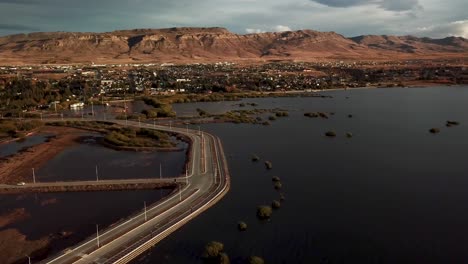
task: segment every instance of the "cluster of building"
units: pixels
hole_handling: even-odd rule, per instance
[[[387,62],[350,62],[338,61],[334,62],[300,63],[280,62],[244,65],[229,63],[174,65],[176,64],[130,64],[108,65],[62,65],[26,66],[18,67],[8,66],[0,67],[0,89],[8,87],[9,82],[13,79],[23,79],[35,82],[47,82],[53,87],[62,88],[66,86],[73,91],[79,91],[86,88],[92,90],[93,94],[110,95],[125,93],[163,94],[193,92],[197,93],[208,92],[246,90],[268,91],[281,90],[310,90],[336,88],[374,86],[402,86],[428,82],[444,84],[468,84],[468,71],[465,62],[449,61],[409,61]]]

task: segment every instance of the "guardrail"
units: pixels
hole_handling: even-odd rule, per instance
[[[212,139],[214,144],[213,145],[215,155],[217,160],[216,165],[218,168],[220,179],[219,184],[212,186],[207,194],[197,199],[196,207],[199,207],[195,211],[183,212],[178,216],[162,226],[155,230],[159,231],[161,228],[165,228],[163,232],[156,234],[152,233],[142,238],[141,238],[125,250],[115,256],[110,258],[104,263],[125,264],[129,262],[141,254],[155,245],[169,235],[198,215],[212,206],[226,194],[230,187],[229,174],[225,157],[220,157],[218,153],[216,145],[222,150],[222,146],[218,138],[209,135]],[[221,163],[223,168],[221,171]],[[224,177],[220,177],[223,173]]]

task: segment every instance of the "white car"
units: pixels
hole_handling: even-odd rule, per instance
[[[18,185],[16,186],[23,186],[27,184],[24,182],[20,182],[16,184]]]

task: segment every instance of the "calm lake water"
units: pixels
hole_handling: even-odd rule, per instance
[[[170,190],[145,190],[139,191],[104,192],[35,194],[21,195],[1,195],[0,202],[0,215],[4,215],[18,208],[24,208],[27,215],[27,219],[2,227],[0,231],[12,228],[17,229],[31,240],[38,239],[63,232],[71,232],[72,234],[69,238],[56,240],[52,243],[50,254],[56,253],[81,241],[94,234],[97,223],[103,229],[116,222],[142,210],[145,201],[149,205],[156,202],[169,194]],[[103,147],[95,143],[80,144],[67,149],[57,155],[36,172],[36,181],[57,181],[96,180],[95,166],[98,165],[99,179],[120,179],[160,177],[160,163],[162,170],[162,177],[175,177],[184,173],[185,158],[188,145],[184,142],[178,141],[177,147],[183,151],[171,152],[140,152],[118,151]],[[28,138],[25,142],[31,145],[42,143],[40,135]]]
[[[244,258],[253,255],[261,256],[269,263],[464,263],[468,258],[468,133],[468,87],[442,87],[419,89],[382,89],[328,92],[335,98],[272,98],[243,100],[258,103],[258,108],[285,108],[290,110],[290,117],[279,119],[268,127],[256,125],[215,124],[205,125],[202,128],[220,137],[224,145],[232,178],[232,189],[222,201],[158,244],[152,251],[133,263],[201,263],[200,256],[206,243],[212,240],[222,241],[233,263],[243,263]],[[258,221],[255,215],[257,206],[269,203],[280,196],[272,187],[271,176],[281,176],[286,200],[267,223]],[[336,112],[330,119],[311,119],[303,116],[304,111]],[[252,163],[250,159],[253,153],[273,162],[273,170],[267,172],[262,162]],[[192,106],[208,110],[214,105],[228,109],[234,102],[199,103]],[[249,229],[242,234],[237,231],[237,221],[246,221]],[[460,126],[445,128],[446,120],[456,120],[461,122]],[[324,133],[330,130],[337,131],[337,138],[325,138]],[[427,131],[433,127],[441,127],[441,134],[433,135]],[[180,109],[189,112],[188,105],[179,105]],[[349,139],[344,135],[349,131],[355,136]]]
[[[169,193],[169,190],[155,191],[146,191],[99,192],[79,193],[62,193],[40,194],[16,195],[2,195],[0,202],[0,215],[6,214],[17,208],[24,208],[29,217],[24,220],[13,223],[0,229],[1,230],[13,228],[26,235],[29,240],[33,240],[59,234],[61,232],[71,232],[71,236],[65,239],[55,240],[51,245],[51,249],[50,254],[54,254],[83,240],[90,236],[96,232],[96,223],[102,229],[141,210],[145,201],[149,204],[156,202]]]
[[[48,135],[47,135],[37,134],[39,135],[35,135],[27,137],[24,140],[20,141],[15,141],[7,143],[1,144],[0,145],[0,158],[6,157],[17,153],[21,150],[27,148],[43,143],[47,140]]]
[[[36,176],[36,180],[41,181],[60,181],[83,180],[96,180],[96,165],[98,168],[98,175],[99,179],[127,179],[160,178],[160,165],[161,167],[161,177],[176,177],[186,173],[184,168],[186,153],[188,145],[183,142],[179,141],[177,146],[182,151],[164,152],[143,152],[119,151],[103,147],[95,143],[81,144],[74,146],[63,151],[53,158],[44,166],[37,171]]]

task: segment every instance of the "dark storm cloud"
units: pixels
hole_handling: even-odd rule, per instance
[[[435,0],[266,0],[95,0],[0,0],[0,28],[0,35],[4,35],[37,31],[63,31],[106,32],[121,29],[178,27],[183,26],[221,26],[237,33],[292,30],[299,29],[313,29],[321,31],[334,31],[347,36],[366,34],[425,34],[429,36],[442,34],[449,27],[454,29],[452,34],[467,36],[466,24],[450,24],[454,21],[464,21],[468,19],[466,12],[466,0],[445,0],[444,2]]]
[[[405,11],[420,7],[418,0],[310,0],[318,3],[332,7],[348,7],[364,5],[376,5],[386,10],[393,11]]]

